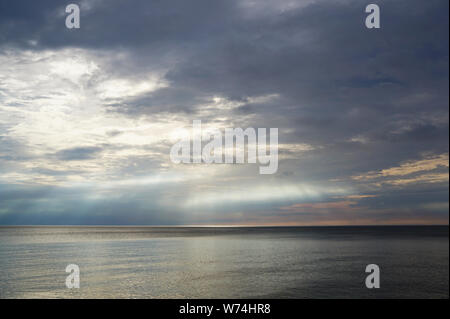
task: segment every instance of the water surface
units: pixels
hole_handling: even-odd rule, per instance
[[[7,298],[449,298],[449,249],[448,226],[380,227],[280,227],[268,228],[116,227],[0,227],[0,298]],[[381,267],[381,288],[368,290],[365,286],[365,266],[374,263]],[[81,289],[67,289],[65,285],[65,269],[68,264],[77,264],[81,271]]]

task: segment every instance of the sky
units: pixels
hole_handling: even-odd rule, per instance
[[[449,194],[449,2],[445,0],[415,0],[377,1],[381,14],[381,29],[367,29],[365,7],[372,2],[359,0],[150,0],[14,1],[0,0],[0,225],[327,225],[448,224]],[[171,146],[188,135],[193,120],[201,120],[204,128],[279,128],[279,162],[276,174],[261,175],[257,164],[174,164],[169,157]],[[65,5],[77,3],[81,11],[80,29],[67,29]]]

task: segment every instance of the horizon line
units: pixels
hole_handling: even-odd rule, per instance
[[[0,225],[0,227],[149,227],[162,228],[166,227],[181,228],[185,227],[186,228],[278,228],[301,227],[405,227],[412,226],[410,227],[419,226],[445,226],[450,227],[449,223],[445,224],[360,224],[350,225],[352,224],[344,225],[148,225],[122,224],[118,225],[110,224],[98,224],[100,225],[92,224],[29,224],[17,225]]]

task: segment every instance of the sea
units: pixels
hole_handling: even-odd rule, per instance
[[[158,227],[136,226],[0,226],[0,298],[193,298],[290,298],[294,299],[305,298],[449,298],[449,226],[374,226],[342,227]],[[379,288],[368,288],[366,267],[373,264],[379,267]],[[80,288],[68,288],[66,266],[78,265]]]

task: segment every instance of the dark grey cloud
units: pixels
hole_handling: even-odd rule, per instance
[[[54,155],[60,160],[66,161],[77,160],[84,160],[93,158],[94,156],[100,152],[101,152],[102,148],[98,147],[74,147],[66,149],[59,151]]]
[[[365,1],[321,1],[284,11],[278,11],[274,0],[273,11],[258,12],[242,8],[242,1],[175,0],[171,1],[89,1],[89,6],[82,5],[81,30],[69,30],[64,27],[64,5],[60,0],[26,1],[0,1],[0,51],[14,48],[38,51],[65,48],[86,48],[111,59],[107,66],[109,74],[120,74],[139,78],[151,70],[163,71],[168,86],[153,92],[107,103],[107,111],[133,118],[161,114],[197,118],[201,113],[205,122],[213,121],[224,111],[219,109],[206,114],[199,112],[199,106],[210,102],[214,95],[243,104],[225,115],[241,126],[262,127],[277,127],[284,132],[280,137],[280,143],[308,143],[316,148],[298,157],[282,160],[277,178],[287,181],[328,182],[332,180],[348,180],[352,176],[398,166],[405,161],[420,160],[424,155],[448,153],[448,31],[448,0],[414,0],[378,1],[382,14],[380,30],[369,30],[364,27]],[[373,209],[414,207],[433,202],[448,202],[448,183],[411,185],[402,190],[390,185],[381,190],[370,183],[351,181],[358,190],[370,191],[380,196],[360,201]],[[99,155],[103,148],[79,146],[60,151],[53,155],[63,161],[92,159]],[[102,211],[134,210],[136,221],[171,222],[160,218],[143,217],[144,211],[136,206],[135,198],[127,197],[119,204],[96,207]],[[124,165],[121,172],[129,175],[145,173],[145,159],[136,157],[133,165]],[[1,154],[0,159],[10,162],[19,156],[13,151],[19,148],[0,139],[0,148],[8,149],[8,155]],[[276,98],[255,102],[250,98],[277,94]],[[104,222],[109,217],[99,217],[89,222]],[[118,51],[126,53],[124,58],[113,58]],[[123,132],[111,131],[109,136],[119,136]],[[165,153],[162,145],[157,151]],[[237,211],[240,207],[226,207]]]

